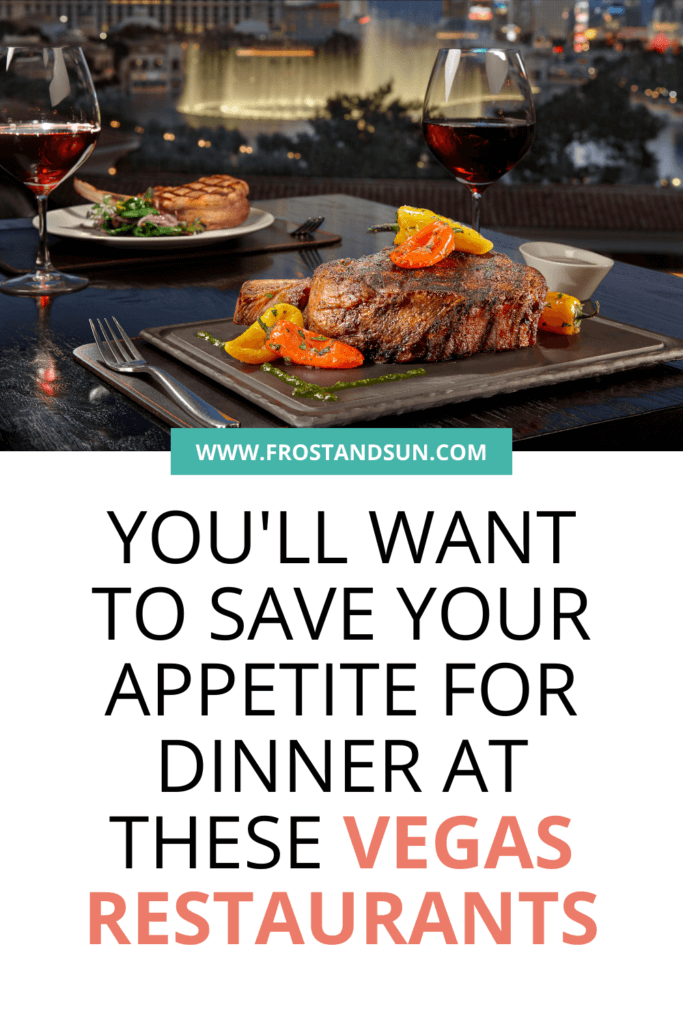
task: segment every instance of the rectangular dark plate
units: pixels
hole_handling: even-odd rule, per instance
[[[539,343],[534,347],[498,353],[484,353],[468,358],[441,363],[371,364],[352,370],[326,370],[297,366],[286,369],[303,380],[327,386],[339,380],[356,380],[423,365],[427,373],[422,377],[340,392],[336,402],[324,402],[302,397],[292,397],[292,388],[255,366],[240,363],[225,354],[224,350],[196,337],[196,330],[206,330],[225,342],[246,330],[226,319],[146,329],[140,333],[146,341],[294,426],[331,427],[416,410],[427,409],[468,400],[663,362],[683,358],[683,341],[596,316],[583,324],[581,334],[572,337],[539,332]]]

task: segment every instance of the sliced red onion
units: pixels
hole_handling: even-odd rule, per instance
[[[137,227],[147,222],[159,225],[160,226],[175,226],[179,224],[179,220],[174,215],[169,213],[164,214],[148,215],[143,216],[137,223]]]

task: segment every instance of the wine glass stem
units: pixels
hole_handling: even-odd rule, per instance
[[[51,262],[47,239],[47,205],[48,199],[47,195],[37,195],[39,226],[39,244],[36,258],[35,271],[52,272],[54,268]]]
[[[480,232],[480,208],[482,193],[471,189],[472,207],[472,226],[475,232]]]

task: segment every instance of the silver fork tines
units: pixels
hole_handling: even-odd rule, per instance
[[[146,361],[137,349],[130,338],[123,329],[116,318],[112,316],[113,321],[121,337],[117,338],[107,319],[104,320],[104,327],[98,318],[98,323],[103,336],[107,342],[117,368],[127,367],[136,364],[142,367],[146,365]]]
[[[325,219],[324,215],[316,217],[309,218],[298,227],[290,233],[294,237],[311,234],[321,226]]]
[[[121,373],[148,373],[188,412],[207,427],[240,427],[239,421],[225,416],[208,403],[181,384],[166,372],[148,364],[116,318],[111,316],[117,331],[113,330],[108,320],[104,318],[104,325],[98,317],[99,333],[92,319],[89,320],[92,333],[102,360],[109,368]]]
[[[106,336],[100,323],[102,334],[102,340],[101,340],[94,323],[92,319],[89,319],[92,334],[98,349],[99,353],[106,365],[110,366],[114,366],[116,361],[112,352],[106,341]]]
[[[299,254],[308,272],[312,274],[317,268],[322,265],[323,261],[318,249],[302,249]]]

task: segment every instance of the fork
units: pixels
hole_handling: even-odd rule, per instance
[[[116,318],[111,316],[119,335],[118,339],[106,318],[103,323],[97,320],[102,336],[101,341],[92,318],[89,321],[93,336],[102,359],[109,368],[121,373],[149,373],[177,401],[179,405],[206,426],[219,428],[240,427],[239,421],[223,416],[218,410],[190,391],[167,373],[149,364],[137,349]]]
[[[302,249],[299,254],[307,269],[311,274],[316,270],[318,266],[322,265],[323,261],[318,249]]]
[[[310,234],[319,228],[325,220],[324,216],[315,217],[309,218],[289,234],[293,237]]]

